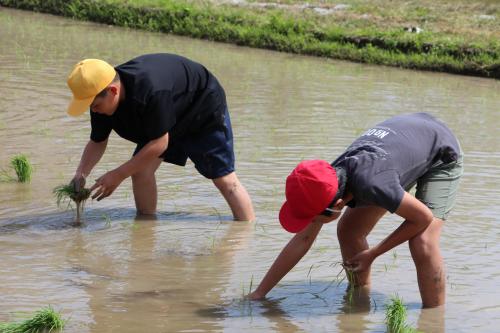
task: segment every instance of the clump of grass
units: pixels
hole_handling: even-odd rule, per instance
[[[353,300],[354,292],[354,290],[356,286],[356,276],[352,269],[346,265],[342,263],[343,270],[345,271],[347,280],[348,280],[347,295],[347,300],[349,305],[351,305]]]
[[[32,176],[33,168],[31,164],[26,155],[20,154],[19,155],[15,155],[11,160],[10,162],[11,166],[14,170],[17,176],[18,181],[23,183],[30,182]]]
[[[405,306],[402,300],[397,295],[391,298],[391,303],[386,306],[385,318],[387,327],[387,332],[392,333],[407,333],[418,332],[413,328],[406,324],[407,315],[407,311]]]
[[[36,312],[34,316],[30,319],[25,320],[20,322],[6,323],[0,323],[0,333],[35,333],[50,332],[59,331],[63,329],[66,321],[61,318],[60,314],[55,311],[49,306]]]
[[[76,211],[77,215],[76,220],[76,224],[80,224],[80,217],[83,212],[84,205],[85,201],[89,198],[91,191],[88,189],[84,188],[79,191],[75,191],[74,187],[71,185],[61,185],[53,188],[53,193],[56,197],[57,205],[60,206],[64,202],[71,200],[76,203]],[[68,206],[71,204],[68,202]]]
[[[399,333],[404,331],[407,314],[406,308],[403,303],[401,299],[396,296],[391,299],[391,303],[386,306],[386,316],[385,318],[387,326],[388,332],[393,333]]]
[[[346,277],[348,281],[350,286],[355,286],[356,284],[356,276],[353,270],[348,266],[344,264],[342,264],[342,266],[346,274]]]

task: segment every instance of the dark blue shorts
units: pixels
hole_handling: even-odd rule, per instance
[[[170,163],[181,166],[185,166],[188,158],[194,163],[196,169],[206,178],[213,179],[224,176],[234,171],[235,158],[233,146],[233,136],[229,113],[226,108],[224,115],[224,120],[223,124],[210,130],[205,133],[197,135],[190,135],[174,143],[168,145],[166,152],[162,156],[164,161]],[[135,154],[143,147],[137,146]]]

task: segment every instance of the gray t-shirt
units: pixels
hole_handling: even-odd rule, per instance
[[[428,171],[434,163],[440,160],[447,164],[457,160],[460,153],[459,143],[448,127],[443,123],[427,113],[416,113],[396,116],[382,122],[368,130],[350,145],[343,154],[331,164],[335,167],[342,167],[346,170],[347,180],[346,191],[351,192],[354,198],[348,205],[352,207],[374,205],[382,207],[394,214],[401,202],[406,187],[413,183]]]

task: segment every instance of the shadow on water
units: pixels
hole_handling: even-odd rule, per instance
[[[138,215],[136,209],[128,208],[115,208],[111,209],[93,209],[85,210],[80,224],[75,224],[76,214],[72,209],[64,212],[57,212],[42,214],[35,214],[18,216],[11,218],[6,218],[0,219],[0,233],[12,233],[20,230],[27,229],[39,231],[48,230],[61,230],[75,228],[80,228],[87,231],[96,231],[108,228],[114,222],[121,221],[148,220],[176,222],[189,222],[196,221],[217,222],[228,221],[232,220],[232,216],[221,216],[217,214],[211,215],[205,215],[188,212],[177,211],[173,212],[160,211],[155,216]]]
[[[122,264],[103,256],[96,258],[88,251],[88,245],[85,241],[73,243],[73,247],[69,256],[75,258],[91,276],[84,287],[90,298],[89,305],[97,322],[93,328],[98,332],[111,325],[121,332],[141,332],[145,325],[136,320],[137,316],[148,319],[148,328],[155,332],[176,331],[221,331],[217,321],[188,320],[187,316],[205,304],[216,304],[221,302],[219,294],[227,282],[236,253],[246,248],[249,237],[253,231],[253,224],[233,222],[226,225],[221,229],[221,237],[212,249],[197,248],[204,255],[180,255],[163,251],[169,245],[164,243],[165,239],[159,231],[161,221],[176,219],[181,221],[200,220],[220,221],[219,217],[190,214],[159,214],[159,217],[145,216],[134,217],[134,223],[138,226],[129,230],[130,238],[127,246],[129,253]],[[174,237],[182,237],[178,229]],[[170,303],[175,300],[175,307]]]
[[[333,313],[368,313],[372,310],[376,309],[378,303],[382,303],[390,298],[386,295],[364,289],[356,289],[350,298],[348,290],[347,283],[343,282],[339,284],[326,281],[308,282],[302,282],[288,283],[285,285],[281,285],[271,292],[273,296],[260,301],[253,301],[243,298],[234,300],[229,303],[214,307],[199,310],[199,314],[204,316],[221,317],[241,317],[257,315],[272,316],[288,315],[293,317],[330,315]]]
[[[197,316],[221,320],[226,318],[245,317],[252,318],[263,317],[271,321],[278,332],[303,331],[294,321],[301,322],[312,317],[327,317],[335,316],[336,325],[332,321],[331,326],[336,326],[338,332],[368,332],[385,330],[384,316],[386,304],[390,302],[391,296],[374,291],[367,287],[350,289],[347,283],[343,282],[339,284],[326,281],[319,281],[315,282],[302,282],[290,283],[277,288],[272,292],[273,296],[260,301],[251,301],[245,298],[237,299],[225,304],[202,308],[196,311]],[[406,303],[407,310],[420,310],[418,321],[418,328],[429,328],[429,317],[438,325],[433,325],[433,332],[443,332],[439,328],[444,327],[444,311],[440,309],[421,309],[421,303]],[[377,311],[380,321],[375,322],[368,316]]]
[[[351,294],[348,290],[347,283],[333,283],[326,281],[309,282],[302,282],[288,283],[277,288],[272,292],[273,296],[261,301],[251,301],[247,299],[236,299],[227,304],[200,309],[195,313],[202,317],[218,318],[245,317],[252,318],[263,317],[271,321],[278,332],[303,331],[299,323],[310,318],[322,316],[326,319],[332,316],[336,316],[338,332],[369,331],[370,322],[367,318],[371,311],[376,311],[376,304],[388,299],[386,295],[375,292],[371,292],[367,289],[357,289]],[[353,313],[358,314],[359,318],[353,320]]]

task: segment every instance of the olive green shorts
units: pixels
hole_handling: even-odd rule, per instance
[[[415,197],[425,204],[433,213],[435,217],[445,221],[454,204],[460,180],[463,173],[463,152],[456,161],[444,164],[441,160],[432,165],[429,171],[408,187],[410,190],[416,183],[416,188]]]

